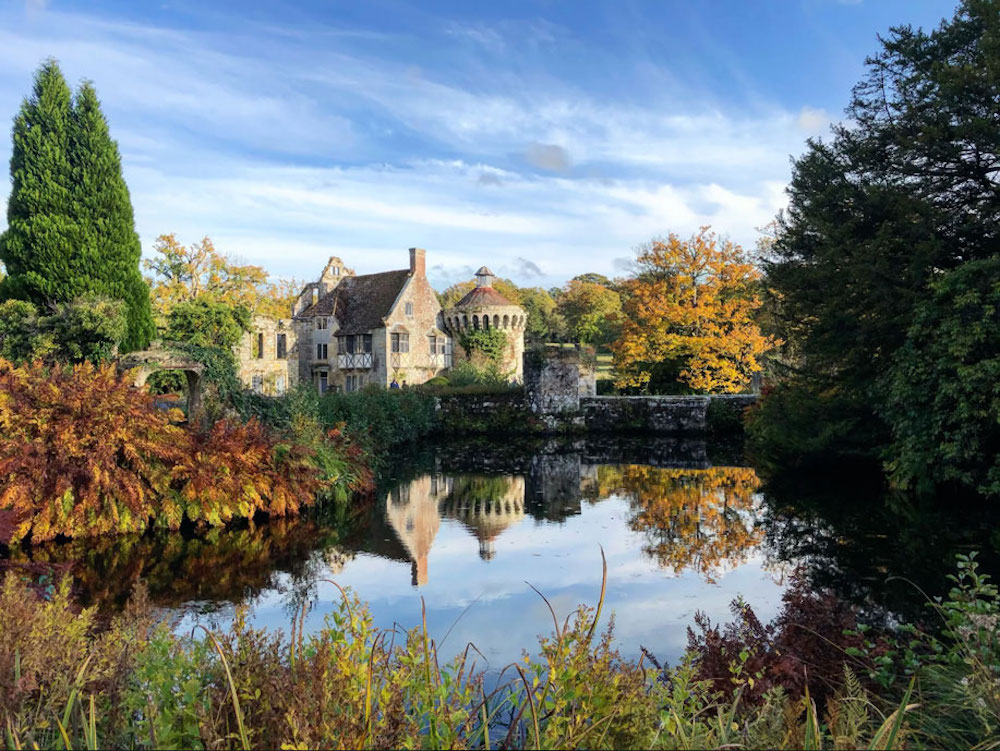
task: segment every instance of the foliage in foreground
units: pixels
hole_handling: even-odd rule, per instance
[[[598,633],[603,597],[595,611],[582,606],[561,622],[553,611],[553,634],[540,639],[538,651],[490,678],[481,671],[474,645],[444,665],[425,625],[408,631],[378,629],[365,605],[347,591],[319,630],[305,634],[306,606],[293,618],[290,637],[249,627],[241,610],[227,632],[176,634],[154,621],[141,590],[124,613],[101,625],[94,610],[74,607],[68,581],[41,591],[9,572],[0,585],[0,675],[0,722],[7,747],[344,748],[832,748],[990,748],[1000,739],[998,688],[1000,597],[971,557],[961,557],[948,600],[932,605],[945,624],[940,636],[925,634],[909,625],[875,639],[865,627],[850,628],[854,614],[838,613],[834,602],[793,593],[774,626],[761,627],[745,605],[738,609],[738,620],[721,630],[702,622],[685,658],[673,669],[623,659],[611,645],[612,625]],[[854,644],[837,654],[845,636]]]
[[[73,536],[142,531],[151,525],[177,529],[185,519],[215,525],[260,512],[276,516],[292,515],[322,492],[364,489],[372,478],[348,440],[337,432],[327,442],[317,424],[298,424],[296,434],[278,435],[254,419],[244,424],[221,420],[204,430],[175,424],[179,413],[157,409],[149,393],[131,386],[128,374],[118,374],[112,366],[46,367],[39,362],[20,368],[0,359],[0,476],[5,480],[0,493],[0,510],[13,514],[13,539],[49,540],[59,535]]]

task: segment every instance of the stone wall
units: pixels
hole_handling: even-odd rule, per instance
[[[754,395],[624,397],[620,396],[578,396],[574,410],[568,400],[532,402],[527,383],[524,392],[517,390],[495,394],[463,394],[438,397],[438,406],[442,433],[561,433],[584,432],[596,434],[636,432],[669,435],[717,433],[733,435],[742,431],[743,412],[757,400]],[[538,413],[535,404],[551,408],[554,403],[567,408],[560,412]]]
[[[291,320],[278,320],[263,316],[255,316],[249,332],[245,333],[236,349],[238,365],[238,375],[245,388],[255,388],[261,393],[272,395],[283,393],[297,384],[299,375],[297,335]],[[284,357],[278,358],[277,345],[279,335],[284,335],[285,352]]]
[[[596,360],[590,352],[576,348],[569,349],[548,347],[543,350],[536,350],[526,353],[524,359],[524,382],[526,399],[531,412],[553,429],[569,424],[584,427],[581,412],[581,399],[593,397],[596,393]]]
[[[440,432],[447,434],[484,433],[496,434],[511,433],[541,432],[542,426],[538,419],[534,417],[529,409],[522,389],[513,389],[493,394],[460,394],[437,397]]]
[[[715,425],[727,425],[730,433],[742,426],[742,411],[756,402],[757,397],[753,395],[714,395],[710,396],[612,396],[590,397],[580,400],[580,407],[587,430],[596,432],[645,431],[656,433],[694,433],[711,432]],[[719,420],[716,415],[722,415],[725,419]]]

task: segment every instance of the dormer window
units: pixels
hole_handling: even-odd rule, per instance
[[[316,320],[316,330],[326,330],[328,327],[328,317],[318,317]]]

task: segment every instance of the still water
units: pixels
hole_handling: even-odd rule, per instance
[[[184,631],[196,624],[224,628],[239,606],[247,606],[252,624],[288,631],[292,618],[307,602],[306,630],[318,628],[341,597],[335,584],[352,589],[369,605],[378,626],[418,626],[424,606],[429,630],[445,657],[474,644],[494,670],[536,647],[538,636],[552,632],[551,614],[533,587],[545,595],[562,620],[581,603],[595,605],[600,593],[603,550],[608,577],[605,613],[615,619],[615,642],[625,656],[637,657],[642,646],[670,662],[682,653],[695,612],[701,610],[715,622],[729,620],[731,600],[741,595],[764,621],[774,616],[795,570],[819,587],[829,587],[866,609],[910,613],[921,606],[913,588],[893,580],[892,574],[905,575],[929,591],[943,587],[955,551],[977,548],[990,554],[993,522],[981,516],[960,524],[929,511],[896,512],[885,498],[860,491],[861,481],[835,492],[829,480],[815,480],[807,489],[766,486],[739,451],[687,440],[606,438],[598,442],[471,442],[435,445],[399,458],[376,495],[351,514],[322,509],[304,517],[198,534],[164,534],[48,546],[12,553],[19,560],[56,563],[71,571],[84,600],[105,608],[120,607],[136,583],[145,582],[152,600]]]

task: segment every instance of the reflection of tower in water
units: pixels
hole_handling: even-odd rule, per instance
[[[519,476],[463,476],[455,479],[452,491],[441,505],[441,514],[462,522],[479,541],[479,556],[487,562],[495,556],[495,540],[505,530],[520,521],[525,515],[524,505],[525,487],[524,478]]]
[[[424,475],[394,488],[386,497],[386,519],[405,549],[412,563],[412,582],[414,586],[423,586],[429,582],[428,556],[440,526],[442,516],[461,522],[479,541],[479,555],[484,560],[491,560],[495,554],[494,541],[504,530],[520,521],[525,515],[525,482],[523,477],[465,475],[456,478],[438,475]]]

